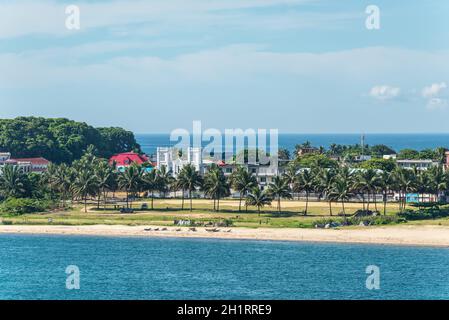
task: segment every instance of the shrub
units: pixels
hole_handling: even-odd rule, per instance
[[[42,200],[27,198],[9,198],[0,204],[0,212],[3,213],[13,215],[18,215],[37,212],[43,212],[49,209],[53,206],[53,202],[46,200]]]
[[[438,218],[447,217],[449,216],[449,209],[429,208],[428,209],[412,210],[407,210],[401,213],[399,213],[399,216],[404,218],[408,220],[425,220]]]
[[[348,217],[345,222],[344,218],[325,218],[312,222],[313,226],[323,227],[327,225],[327,224],[332,225],[340,225],[344,226],[345,225],[352,226],[350,225],[356,226],[361,224],[368,225],[384,225],[402,223],[406,222],[406,219],[404,217],[396,216],[382,216],[377,216],[355,217]]]

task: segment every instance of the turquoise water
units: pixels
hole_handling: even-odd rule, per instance
[[[0,235],[0,299],[449,299],[449,249],[434,248],[278,242],[183,239],[122,238],[46,236]],[[366,277],[365,270],[368,265],[377,265],[380,269],[380,290],[369,291],[365,286]],[[69,265],[77,265],[80,270],[80,290],[67,290],[65,268]]]
[[[365,143],[369,145],[384,144],[392,148],[397,151],[407,148],[421,150],[429,148],[444,147],[449,148],[449,134],[443,133],[439,134],[365,134]],[[322,146],[326,148],[333,143],[347,145],[360,143],[361,138],[361,134],[279,134],[278,144],[280,148],[284,148],[293,151],[296,144],[300,144],[309,141],[315,146]],[[170,134],[136,134],[136,138],[138,142],[142,147],[143,151],[148,154],[154,154],[158,146],[171,146],[175,144],[170,141]]]

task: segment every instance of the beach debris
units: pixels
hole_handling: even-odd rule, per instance
[[[165,228],[162,228],[161,231],[167,231],[169,229]]]
[[[211,228],[213,229],[208,228],[210,229],[206,228],[206,231],[209,232],[219,232],[220,230],[216,228]]]
[[[183,229],[179,228],[174,231],[179,232]]]
[[[151,228],[148,228],[144,229],[144,231],[152,231],[152,229]]]
[[[197,231],[195,227],[191,227],[193,228],[189,228],[190,231],[195,232]]]
[[[159,231],[159,228],[155,228],[154,231]]]

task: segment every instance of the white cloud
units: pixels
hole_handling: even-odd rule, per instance
[[[440,83],[434,83],[429,86],[424,87],[422,91],[422,97],[428,100],[426,105],[427,109],[432,110],[443,110],[447,108],[449,104],[449,102],[446,97],[446,93],[447,85],[444,81]]]
[[[399,96],[401,91],[399,87],[394,87],[387,85],[377,85],[379,86],[374,86],[370,91],[369,95],[374,98],[380,100],[386,100],[393,99]]]
[[[136,0],[118,0],[93,3],[89,1],[77,1],[76,5],[80,7],[81,32],[95,28],[104,27],[113,27],[129,25],[139,25],[147,23],[161,27],[188,28],[195,26],[246,24],[244,17],[249,14],[243,9],[272,7],[277,6],[296,5],[313,0],[236,0],[232,1],[226,0],[154,0],[150,1]],[[52,0],[36,1],[24,0],[26,1],[0,2],[0,38],[9,38],[34,34],[69,35],[75,32],[65,29],[65,7],[73,2],[67,1],[65,3]],[[259,26],[267,22],[262,17]],[[278,19],[279,23],[285,23],[283,19]],[[243,10],[239,15],[235,10]],[[283,16],[278,13],[274,18]],[[305,21],[291,17],[298,21]],[[150,32],[157,33],[157,29]],[[255,21],[260,19],[250,19]]]
[[[425,98],[431,98],[440,95],[447,87],[446,83],[444,82],[440,82],[442,83],[433,83],[432,85],[425,87],[424,88],[422,91],[422,96]]]
[[[445,110],[448,106],[449,104],[447,99],[437,98],[432,98],[428,101],[427,106],[427,108],[430,110]]]

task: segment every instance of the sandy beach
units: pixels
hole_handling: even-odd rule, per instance
[[[449,227],[441,226],[405,226],[383,227],[370,227],[351,229],[309,229],[277,228],[223,228],[216,232],[210,232],[203,228],[192,231],[186,228],[167,227],[164,231],[162,227],[146,226],[97,225],[88,226],[12,225],[0,225],[0,234],[42,234],[65,235],[110,236],[164,237],[191,238],[238,239],[257,240],[292,241],[351,243],[422,246],[428,246],[449,247]]]

